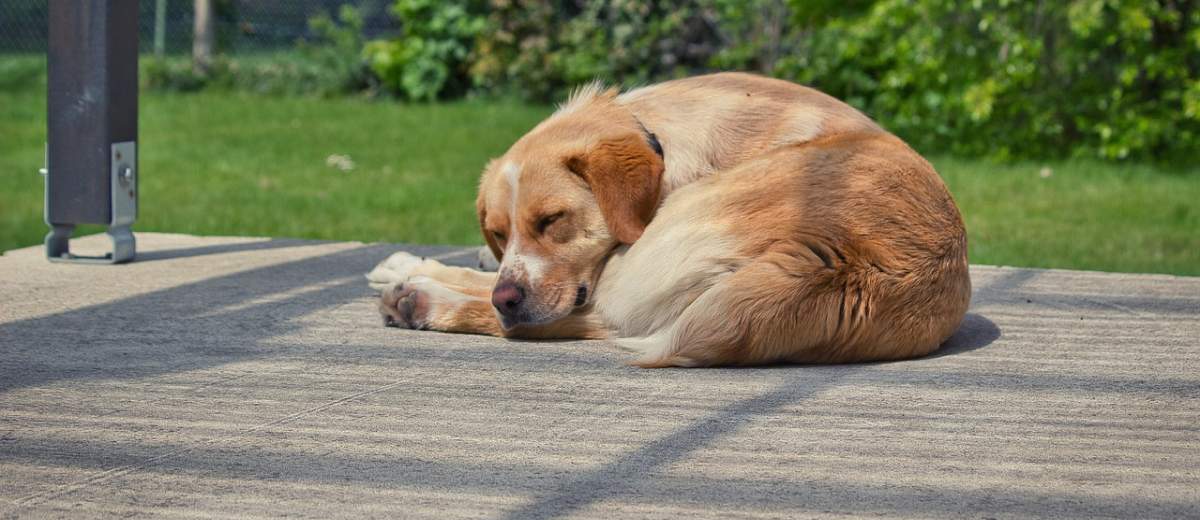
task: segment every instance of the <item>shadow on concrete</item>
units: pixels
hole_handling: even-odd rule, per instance
[[[988,318],[976,313],[967,313],[964,317],[963,321],[958,330],[934,353],[925,358],[928,359],[961,354],[983,348],[1000,338],[1001,332],[998,326]]]
[[[992,307],[1006,307],[1040,313],[1045,310],[1072,310],[1084,316],[1092,311],[1110,312],[1115,311],[1127,315],[1137,315],[1143,313],[1153,313],[1167,315],[1191,315],[1200,314],[1200,297],[1158,297],[1151,295],[1125,294],[1094,294],[1090,295],[1060,294],[1043,290],[1033,292],[1020,290],[1024,285],[1045,275],[1047,270],[1018,268],[1001,275],[982,287],[977,287],[972,296],[971,310],[980,311]]]
[[[273,238],[265,240],[214,245],[151,251],[138,253],[135,261],[139,263],[190,257],[250,251],[254,251],[318,245],[329,241],[323,241],[292,239],[282,239]]]
[[[1004,488],[939,488],[919,483],[891,482],[854,477],[865,473],[885,476],[906,465],[923,464],[951,479],[955,475],[942,458],[919,453],[901,457],[857,452],[853,443],[839,462],[847,478],[827,479],[806,477],[804,462],[795,465],[795,476],[782,481],[747,473],[744,462],[731,461],[739,470],[740,478],[667,467],[688,452],[668,443],[700,442],[698,448],[720,442],[692,425],[629,455],[590,471],[577,471],[484,458],[445,462],[412,455],[379,456],[355,452],[359,438],[345,439],[346,445],[313,452],[234,443],[197,446],[153,463],[153,471],[125,478],[125,485],[149,487],[146,481],[217,476],[220,482],[245,482],[245,489],[234,490],[261,500],[269,493],[283,493],[276,499],[314,498],[313,494],[330,492],[313,488],[312,484],[332,484],[346,489],[346,495],[325,495],[329,500],[349,502],[357,498],[387,496],[375,490],[447,491],[484,496],[533,494],[539,498],[504,513],[503,518],[562,518],[591,507],[608,508],[616,504],[647,504],[660,507],[712,507],[727,511],[775,512],[782,517],[813,516],[820,512],[860,516],[977,517],[980,510],[1001,516],[1052,518],[1098,517],[1133,518],[1193,518],[1200,505],[1152,496],[1101,495],[1080,487]],[[41,442],[35,456],[26,451],[5,460],[47,467],[76,467],[104,471],[116,466],[140,464],[161,446],[102,445],[51,438]],[[196,496],[160,494],[156,507],[181,507]],[[828,453],[802,451],[788,455],[814,455],[812,465],[828,470]],[[766,412],[773,407],[765,397],[743,402]],[[986,469],[1006,462],[986,455],[976,462]],[[707,425],[728,415],[723,409],[697,425]],[[880,430],[880,443],[886,444],[890,430]],[[548,482],[559,482],[559,475],[567,482],[544,490]],[[780,463],[768,461],[766,469],[780,469]],[[432,492],[428,502],[447,500]],[[599,516],[595,508],[583,516]],[[937,432],[933,425],[920,433]],[[294,490],[280,484],[298,484]],[[612,517],[629,517],[613,511]]]
[[[976,312],[967,312],[957,330],[937,351],[922,359],[932,359],[966,353],[983,348],[1000,338],[1001,332],[998,326],[991,320]],[[1013,292],[1027,282],[1037,277],[1038,271],[1020,270],[999,277],[982,286],[976,286],[973,291],[971,303],[972,309],[997,299],[996,294]]]
[[[834,366],[830,367],[811,367],[800,370],[774,389],[758,396],[737,401],[725,406],[714,413],[672,433],[642,446],[594,470],[586,472],[543,495],[526,506],[510,512],[504,517],[513,519],[546,518],[566,516],[595,502],[627,494],[643,485],[647,476],[661,470],[691,453],[732,434],[754,417],[771,413],[782,407],[810,398],[853,373],[862,370],[862,366]],[[750,373],[758,369],[738,369]]]
[[[0,325],[0,393],[18,388],[42,385],[60,380],[98,378],[136,378],[208,367],[266,355],[270,351],[260,345],[263,340],[294,332],[302,326],[297,319],[322,309],[373,295],[361,276],[382,259],[401,248],[394,245],[372,245],[236,273],[55,314]],[[285,240],[276,242],[240,244],[224,251],[295,246],[303,242]],[[462,249],[446,247],[406,247],[413,254],[432,256]],[[197,248],[184,254],[218,254],[218,248]],[[474,259],[467,255],[457,262],[466,263]]]

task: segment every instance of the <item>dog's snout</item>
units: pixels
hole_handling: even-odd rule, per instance
[[[514,316],[518,311],[525,296],[525,290],[520,286],[512,282],[502,282],[496,286],[492,294],[492,304],[500,313],[506,316]]]

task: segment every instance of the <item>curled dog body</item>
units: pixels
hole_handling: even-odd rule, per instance
[[[646,367],[744,365],[784,362],[847,362],[907,358],[931,353],[958,328],[970,300],[965,231],[957,208],[933,167],[909,147],[851,107],[817,91],[783,81],[732,72],[662,83],[622,94],[593,85],[577,91],[561,108],[485,167],[476,203],[482,235],[500,265],[496,274],[413,261],[402,253],[380,264],[394,286],[385,290],[379,306],[387,322],[396,326],[517,337],[609,338],[639,355],[632,363]]]

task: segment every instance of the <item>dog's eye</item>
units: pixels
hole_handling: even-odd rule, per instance
[[[506,235],[502,233],[493,231],[492,233],[495,240],[499,243],[504,243],[506,240]]]
[[[564,216],[564,212],[558,212],[553,214],[545,216],[539,219],[536,226],[539,234],[545,232],[547,228],[555,222],[559,220]]]

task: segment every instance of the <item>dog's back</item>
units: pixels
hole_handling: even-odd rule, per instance
[[[670,81],[634,90],[616,97],[615,102],[634,112],[643,123],[660,138],[671,153],[667,155],[663,183],[664,194],[718,171],[724,171],[777,148],[836,134],[859,132],[885,132],[874,121],[848,105],[817,90],[786,81],[743,73],[719,73]],[[570,117],[592,117],[588,112],[587,99],[580,99],[578,109],[566,115]]]
[[[965,232],[957,209],[933,168],[899,140],[885,133],[845,134],[780,149],[677,191],[668,200],[641,240],[617,259],[603,281],[611,293],[629,295],[630,300],[601,303],[626,307],[616,321],[637,316],[641,324],[623,344],[642,353],[641,366],[695,366],[760,364],[780,361],[814,363],[902,359],[931,353],[955,331],[965,314],[970,298]],[[673,306],[653,301],[656,289],[688,303]],[[697,220],[711,233],[679,234]],[[688,271],[702,276],[657,272],[656,267]],[[685,235],[698,243],[680,244]],[[656,278],[678,282],[647,283]]]

